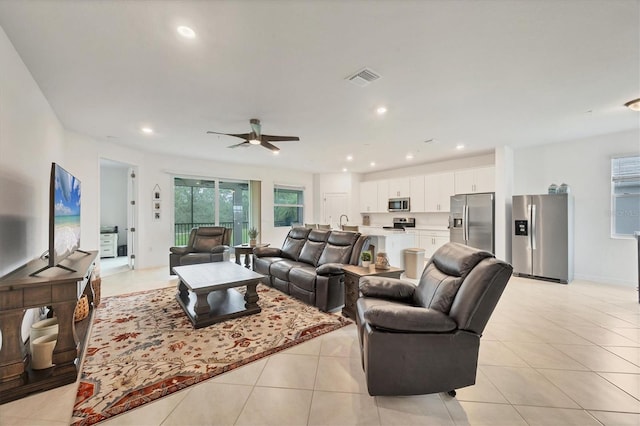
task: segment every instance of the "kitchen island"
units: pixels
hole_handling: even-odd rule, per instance
[[[378,252],[385,252],[388,257],[390,265],[400,268],[405,269],[404,254],[404,249],[417,247],[416,244],[415,233],[411,230],[388,230],[381,227],[369,226],[360,226],[360,233],[370,236],[370,244],[374,246],[372,262],[375,262],[375,257]]]

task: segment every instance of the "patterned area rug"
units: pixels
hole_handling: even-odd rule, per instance
[[[337,314],[328,314],[260,283],[258,287],[259,302],[262,312],[195,330],[175,299],[175,287],[105,298],[95,312],[93,328],[86,352],[72,420],[72,425],[91,425],[207,379],[347,325],[350,321]]]

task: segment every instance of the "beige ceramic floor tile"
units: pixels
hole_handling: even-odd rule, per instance
[[[245,385],[255,385],[263,370],[267,362],[268,358],[264,358],[259,360],[235,369],[210,379],[210,381],[218,383],[223,383]]]
[[[488,379],[481,370],[478,370],[476,376],[476,381],[475,385],[470,386],[463,388],[457,390],[456,399],[460,401],[482,402],[495,403],[502,403],[507,404],[508,402],[498,390]]]
[[[320,354],[320,350],[323,336],[319,336],[308,341],[300,344],[298,344],[281,352],[286,354],[309,355],[313,355],[317,356]],[[336,333],[335,332],[327,333],[328,334]]]
[[[633,364],[603,348],[598,346],[591,346],[589,347],[577,345],[562,345],[554,344],[553,346],[593,371],[602,372],[640,373],[640,369],[637,365]],[[550,366],[546,367],[542,366],[541,368],[554,368]]]
[[[37,421],[62,422],[69,422],[73,409],[77,392],[77,383],[73,383],[68,385],[31,395],[21,399],[0,405],[0,424],[3,424],[2,419],[6,416],[29,419],[33,422]]]
[[[551,425],[556,426],[601,426],[597,420],[585,410],[552,408],[542,407],[520,406],[515,406],[516,409],[530,426],[547,426]]]
[[[233,425],[238,418],[253,388],[249,386],[206,382],[192,388],[180,404],[170,413],[162,424],[164,426],[201,425]]]
[[[497,367],[493,366],[482,366],[481,370],[505,397],[511,404],[543,406],[565,408],[581,408],[557,387],[547,379],[532,368]]]
[[[281,387],[312,390],[314,386],[318,362],[318,356],[288,354],[281,353],[270,356],[256,384],[258,386]]]
[[[454,399],[446,401],[446,405],[456,426],[476,425],[499,426],[526,426],[527,424],[520,414],[511,405],[482,403],[458,401]]]
[[[360,359],[355,358],[337,357],[320,357],[318,367],[316,382],[314,390],[367,394],[366,379],[361,364]]]
[[[69,426],[69,421],[59,422],[61,421],[53,421],[37,419],[32,419],[17,417],[5,417],[1,419],[0,425],[7,426]]]
[[[637,399],[640,399],[640,375],[636,374],[612,373],[597,373],[601,376],[618,387],[623,390]]]
[[[329,425],[380,425],[380,420],[374,398],[368,395],[358,394],[315,391],[313,396],[308,425],[318,426]]]
[[[357,335],[354,336],[352,333],[330,333],[322,336],[320,356],[354,357],[360,358],[360,349]]]
[[[429,394],[431,395],[407,396],[400,396],[396,397],[388,396],[379,396],[375,397],[376,403],[380,417],[380,424],[386,426],[396,425],[400,426],[419,425],[453,425],[453,422],[446,407],[439,394]]]
[[[545,343],[505,342],[504,344],[516,354],[526,361],[529,366],[536,368],[564,369],[577,370],[587,370],[587,368],[575,360],[559,350],[550,345]]]
[[[587,327],[571,326],[573,327],[566,327],[571,331],[595,344],[605,346],[633,346],[638,347],[640,344],[621,335],[601,327]]]
[[[100,423],[99,426],[127,426],[160,425],[167,417],[183,400],[190,390],[188,388],[184,390],[162,398],[152,403],[147,404],[135,409],[131,410]]]
[[[487,341],[481,339],[479,351],[478,365],[510,366],[519,367],[526,367],[529,365],[504,343],[497,341]]]
[[[271,425],[275,426],[294,425],[303,425],[307,424],[313,392],[306,390],[289,389],[262,387],[255,387],[238,419],[235,425]]]
[[[636,413],[640,413],[640,402],[608,381],[593,372],[585,372],[553,370],[545,370],[541,369],[540,372],[542,374],[579,404],[583,408],[589,410],[614,411]]]
[[[603,348],[615,354],[624,359],[636,365],[636,366],[640,366],[640,348],[634,347],[617,347],[607,346]]]
[[[624,413],[615,412],[597,411],[590,410],[589,412],[596,418],[605,426],[636,426],[640,425],[640,414]]]

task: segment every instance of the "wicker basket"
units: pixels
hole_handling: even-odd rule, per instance
[[[74,311],[74,321],[77,322],[83,320],[88,317],[89,311],[89,305],[87,295],[83,295],[78,301]]]
[[[91,285],[93,292],[93,304],[96,309],[100,304],[101,298],[101,277],[97,276],[99,277],[93,277],[95,278],[91,281]]]

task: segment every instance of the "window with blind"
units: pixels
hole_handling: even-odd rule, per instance
[[[303,207],[304,201],[303,196],[304,188],[287,186],[275,185],[274,188],[274,227],[280,227],[291,226],[292,224],[299,223],[303,223]]]
[[[622,237],[633,236],[635,231],[640,231],[640,156],[627,156],[623,157],[612,158],[611,169],[611,190],[612,198],[611,231],[612,237]]]

